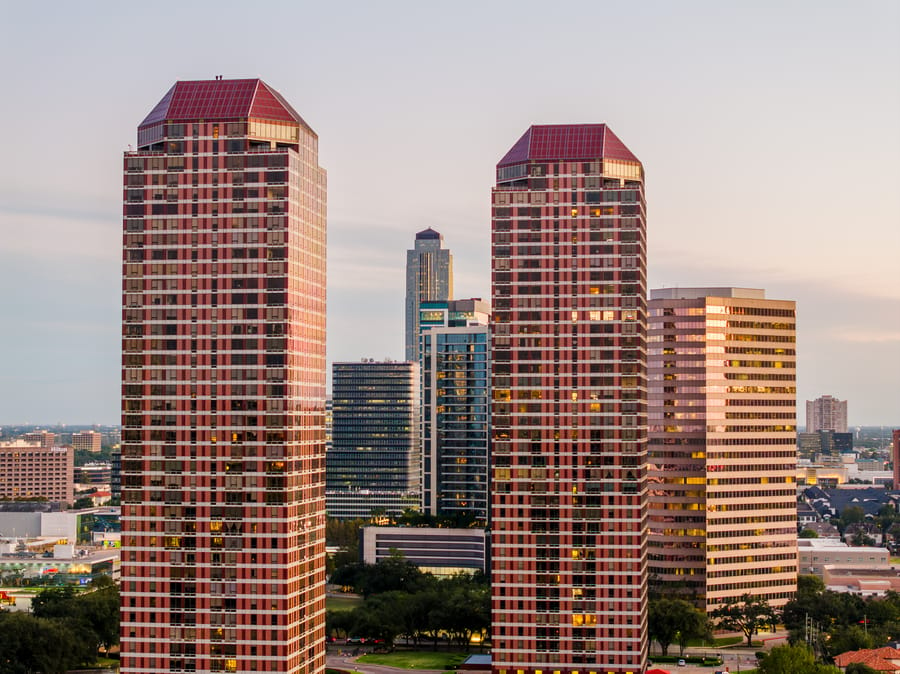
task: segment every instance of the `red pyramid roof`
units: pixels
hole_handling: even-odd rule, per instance
[[[143,121],[139,129],[166,120],[178,121],[244,119],[251,118],[298,123],[309,128],[300,116],[280,94],[260,79],[178,81],[164,96]]]
[[[578,124],[574,125],[532,125],[514,145],[498,164],[498,167],[505,166],[531,160],[574,160],[608,158],[639,162],[637,158],[605,124]]]

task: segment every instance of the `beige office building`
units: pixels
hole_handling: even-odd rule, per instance
[[[50,501],[70,503],[74,502],[74,452],[68,447],[44,446],[42,440],[29,441],[24,439],[17,439],[10,442],[0,443],[0,500],[29,500],[44,499]]]
[[[649,383],[650,575],[664,592],[682,594],[711,611],[728,599],[748,594],[764,597],[773,607],[785,604],[795,590],[797,568],[795,302],[765,299],[763,290],[738,288],[676,288],[651,291],[649,327]]]
[[[96,453],[101,451],[102,447],[102,436],[99,432],[93,431],[87,431],[83,432],[77,432],[72,434],[72,445],[75,450],[84,450]]]

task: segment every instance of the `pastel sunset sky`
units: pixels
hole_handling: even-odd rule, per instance
[[[802,401],[828,393],[849,401],[850,424],[900,424],[900,3],[893,0],[558,2],[376,2],[4,3],[0,50],[6,73],[0,120],[4,133],[0,182],[0,423],[115,423],[119,422],[122,152],[136,142],[136,126],[177,79],[261,77],[284,95],[320,136],[320,163],[329,173],[329,360],[402,358],[405,252],[417,231],[431,226],[442,233],[455,258],[456,297],[489,297],[490,192],[496,163],[531,124],[605,122],[644,163],[647,179],[650,286],[741,286],[767,289],[767,297],[798,301],[798,423],[805,424]]]

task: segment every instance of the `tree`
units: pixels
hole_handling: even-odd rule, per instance
[[[818,534],[815,530],[807,528],[803,528],[799,534],[799,538],[804,539],[812,539],[819,538]]]
[[[761,661],[757,670],[761,674],[840,674],[840,670],[832,666],[816,663],[813,654],[805,645],[784,645],[773,648]]]
[[[844,508],[837,519],[832,519],[832,523],[838,528],[842,537],[847,526],[865,521],[865,513],[862,507],[854,505]]]
[[[352,610],[326,610],[326,635],[345,638],[350,636],[353,626]]]
[[[70,616],[73,612],[73,603],[75,599],[75,589],[71,586],[64,586],[45,589],[32,599],[31,608],[33,615],[40,618],[62,618]]]
[[[460,647],[468,646],[474,633],[483,634],[490,624],[490,592],[486,586],[477,586],[469,580],[455,577],[441,581],[438,592],[442,600],[432,610],[432,617],[438,626],[449,634],[451,641],[455,641]]]
[[[396,612],[392,610],[397,597],[391,597],[392,592],[378,596],[352,611],[353,626],[352,630],[356,635],[368,638],[377,638],[382,639],[387,647],[392,648],[394,640],[402,628]]]
[[[745,594],[738,600],[731,600],[713,611],[711,616],[717,620],[720,628],[742,632],[746,638],[748,647],[752,646],[752,636],[758,632],[761,627],[772,624],[775,620],[776,616],[775,612],[765,599]]]
[[[63,621],[41,618],[21,612],[0,614],[0,672],[7,674],[30,674],[37,672],[48,674],[62,674],[83,662],[83,649],[79,647],[76,636]]]
[[[118,588],[108,576],[99,576],[91,582],[90,591],[79,595],[72,586],[66,586],[44,590],[32,600],[32,612],[35,617],[51,620],[65,625],[75,635],[78,648],[72,650],[80,653],[80,662],[91,664],[101,646],[106,650],[119,642],[119,618],[120,604]]]
[[[410,595],[404,606],[404,610],[400,617],[407,639],[412,638],[414,644],[418,646],[420,640],[430,632],[432,627],[432,613],[443,599],[435,588]]]
[[[109,576],[99,576],[91,582],[91,591],[75,599],[74,606],[76,610],[72,618],[89,627],[96,639],[98,645],[108,652],[109,648],[119,643],[119,636],[120,600],[118,588]]]
[[[77,510],[87,509],[94,507],[93,499],[89,496],[82,496],[75,500],[72,505],[72,509]]]
[[[797,580],[797,597],[813,597],[822,594],[825,590],[825,584],[823,579],[814,575],[800,574]]]
[[[670,644],[678,641],[682,655],[688,640],[701,637],[707,632],[707,623],[705,615],[687,601],[678,599],[659,599],[651,601],[649,605],[648,623],[649,637],[658,642],[664,656],[668,654],[668,648]]]
[[[883,540],[887,540],[888,533],[890,529],[898,520],[898,514],[895,507],[889,503],[880,508],[875,520],[882,532]]]
[[[702,611],[696,610],[691,614],[684,615],[684,622],[680,631],[677,636],[680,657],[684,656],[687,644],[691,639],[709,638],[711,634],[708,617]]]
[[[863,663],[850,663],[844,670],[845,674],[880,674],[878,671]]]
[[[349,565],[336,570],[332,577],[333,583],[352,587],[366,598],[372,595],[395,590],[413,592],[420,590],[433,581],[433,576],[424,573],[414,564],[405,559],[401,554],[395,554],[372,565],[363,563]]]
[[[853,625],[846,628],[832,632],[831,638],[828,642],[828,653],[833,656],[845,652],[873,648],[874,644],[873,635],[869,634],[867,629],[858,625]]]

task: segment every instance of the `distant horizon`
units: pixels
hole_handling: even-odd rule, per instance
[[[0,431],[10,427],[36,427],[45,428],[49,430],[53,428],[68,427],[78,428],[105,427],[121,428],[121,423],[76,423],[60,422],[48,423],[26,422],[17,423],[9,422],[8,423],[0,422]],[[893,424],[853,424],[848,421],[848,429],[855,429],[847,431],[852,433],[856,429],[900,429],[900,422]],[[797,426],[797,433],[805,432],[805,426]]]

